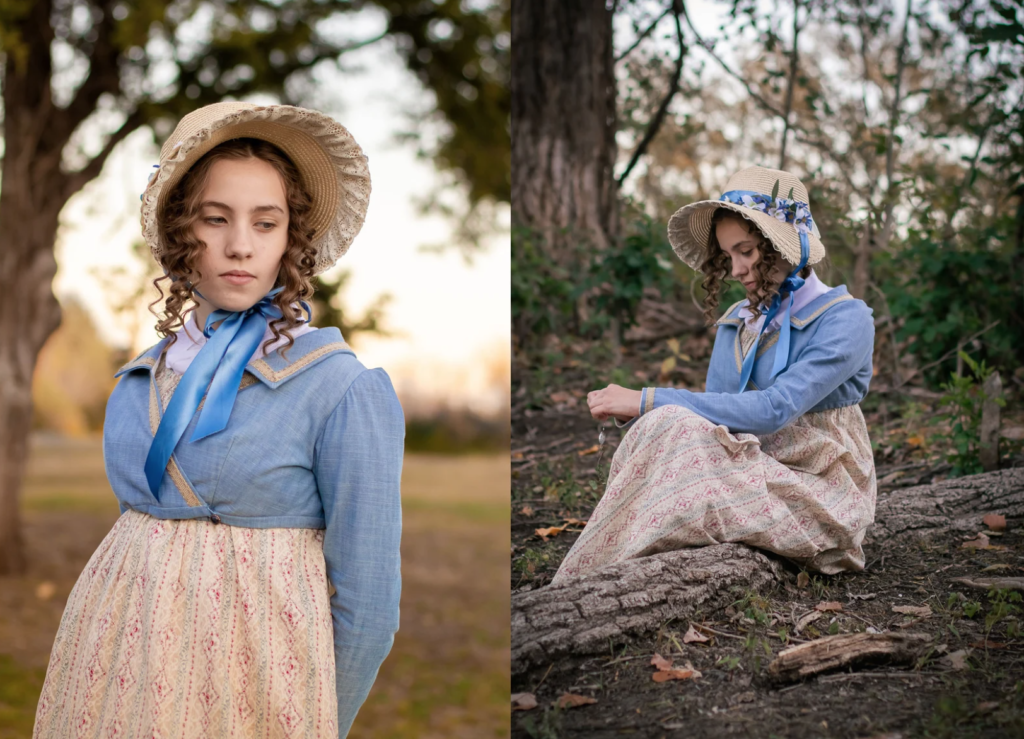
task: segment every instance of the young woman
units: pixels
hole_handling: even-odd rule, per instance
[[[606,493],[553,580],[557,583],[614,562],[690,546],[737,541],[774,552],[825,574],[864,568],[863,536],[874,515],[876,487],[872,449],[859,403],[866,395],[872,373],[873,325],[872,310],[842,287],[825,286],[810,267],[826,255],[809,210],[807,191],[795,175],[754,166],[732,176],[721,200],[696,202],[678,210],[669,221],[669,239],[681,260],[705,274],[706,316],[711,323],[722,281],[728,273],[745,286],[748,298],[732,306],[719,321],[704,392],[663,388],[628,389],[614,385],[590,393],[587,400],[594,418],[634,422],[613,457]]]
[[[142,197],[143,235],[166,274],[155,283],[169,282],[158,332],[165,338],[123,367],[107,407],[104,434],[105,468],[123,513],[90,560],[67,601],[38,706],[34,736],[49,739],[85,736],[164,737],[345,737],[398,629],[400,509],[399,487],[404,443],[403,413],[385,371],[363,368],[336,328],[312,329],[307,322],[312,276],[330,267],[347,249],[363,223],[370,189],[366,158],[347,130],[325,115],[301,108],[229,102],[204,107],[184,117],[162,149],[159,168]]]

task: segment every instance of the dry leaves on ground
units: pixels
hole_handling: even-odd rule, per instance
[[[810,581],[810,576],[805,572],[800,572],[797,577],[797,587],[801,589],[805,588],[809,585]]]
[[[932,611],[929,605],[922,606],[893,606],[892,611],[896,613],[915,616],[922,618],[926,618],[932,615]]]
[[[596,699],[585,696],[569,693],[565,693],[558,698],[555,704],[559,708],[564,709],[577,707],[597,703]]]
[[[967,664],[966,660],[971,650],[958,650],[958,651],[948,654],[939,661],[943,664],[953,670],[962,670],[967,668]]]
[[[511,707],[513,711],[520,710],[531,710],[537,707],[537,701],[535,695],[531,693],[515,693],[511,695]]]
[[[671,680],[675,680],[696,679],[702,677],[701,673],[693,668],[691,663],[687,661],[682,669],[672,667],[674,661],[664,658],[659,654],[655,654],[651,660],[651,665],[657,668],[657,671],[652,675],[652,679],[656,682],[665,682]]]
[[[578,454],[580,456],[584,456],[592,454],[596,454],[600,449],[600,445],[596,444],[591,447],[579,451]]]
[[[564,531],[567,527],[567,525],[560,526],[555,526],[535,529],[535,534],[541,538],[545,543],[550,538]]]
[[[815,610],[821,612],[840,612],[844,610],[840,602],[834,601],[828,602],[820,602],[815,606]]]
[[[975,539],[964,542],[961,546],[962,549],[968,549],[970,548],[986,550],[1005,550],[1006,546],[995,545],[991,545],[989,537],[985,534],[979,532]]]
[[[691,624],[683,638],[683,643],[694,643],[692,642],[703,643],[708,642],[709,638],[700,633],[695,630],[693,625]]]
[[[535,511],[531,506],[526,505],[520,510],[521,515],[528,517],[532,517]]]
[[[998,514],[989,514],[983,517],[982,523],[994,531],[1003,531],[1006,527],[1006,523],[1005,516]]]

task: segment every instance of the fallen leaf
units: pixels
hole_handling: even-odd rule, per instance
[[[576,405],[577,400],[571,393],[564,391],[558,391],[549,395],[549,399],[556,404],[566,404],[572,406]]]
[[[667,375],[675,369],[676,365],[676,356],[670,356],[663,361],[660,368],[660,375]]]
[[[925,605],[923,606],[893,606],[892,611],[896,613],[921,617],[926,618],[932,615],[932,611],[929,605]]]
[[[575,518],[568,518],[564,520],[566,526],[575,525],[586,526],[588,520],[584,520]]]
[[[556,702],[557,707],[564,709],[597,703],[596,699],[581,695],[565,693],[560,696]]]
[[[815,610],[822,612],[839,612],[843,610],[841,603],[834,601],[829,602],[820,602],[815,606]]]
[[[520,710],[532,710],[538,706],[535,695],[531,693],[515,693],[511,695],[511,707],[513,711]]]
[[[848,594],[848,597],[853,600],[869,600],[873,599],[877,597],[877,593],[869,593],[865,594]]]
[[[543,541],[547,541],[550,538],[564,531],[567,526],[555,526],[547,528],[541,528],[535,529],[535,534],[539,536]]]
[[[700,676],[695,670],[683,669],[672,669],[670,670],[664,670],[656,672],[652,675],[652,679],[656,682],[665,682],[671,680],[675,680],[694,679]]]
[[[56,594],[56,588],[53,582],[47,580],[40,583],[37,587],[35,593],[37,598],[44,601],[51,599]]]
[[[512,458],[513,459],[518,460],[524,458],[524,454],[521,452],[515,452],[511,454]]]
[[[659,654],[655,653],[652,658],[650,664],[662,671],[670,670],[674,661],[666,659]]]
[[[595,444],[591,447],[580,451],[578,453],[579,456],[584,456],[597,453],[600,449],[600,445]]]
[[[531,506],[527,505],[521,509],[520,513],[525,516],[530,517],[534,515],[534,510]]]
[[[810,581],[809,575],[805,572],[800,572],[797,577],[797,587],[801,589],[805,588],[809,585]]]
[[[983,640],[970,643],[969,646],[982,649],[1001,649],[1006,647],[1006,643],[995,642],[993,641]]]
[[[987,702],[982,702],[977,705],[977,713],[987,713],[996,710],[1000,705],[998,701],[989,701]]]
[[[709,638],[697,632],[691,624],[683,638],[683,643],[694,643],[692,642],[703,643],[708,642]]]
[[[678,338],[669,338],[666,343],[673,354],[678,354],[680,349],[680,344]]]
[[[990,539],[983,533],[978,533],[975,539],[962,543],[961,548],[968,549],[966,548],[988,549],[990,545]]]
[[[989,514],[983,517],[982,522],[987,526],[994,531],[1003,531],[1006,527],[1006,523],[1005,516],[998,514]]]
[[[967,650],[959,650],[944,657],[941,661],[949,665],[954,670],[962,670],[967,668],[966,659],[969,653]]]
[[[921,435],[916,435],[907,438],[907,443],[912,446],[916,447],[921,445],[924,443],[924,439]]]

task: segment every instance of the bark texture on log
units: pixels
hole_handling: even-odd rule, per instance
[[[1024,467],[946,480],[936,483],[905,488],[879,495],[876,507],[875,523],[868,529],[866,545],[908,541],[936,534],[950,532],[973,533],[980,530],[982,517],[989,513],[998,513],[1010,517],[1024,516]]]
[[[550,586],[512,595],[512,665],[513,675],[567,655],[597,653],[626,638],[655,631],[670,618],[686,618],[698,612],[707,613],[734,601],[736,585],[743,591],[765,591],[777,583],[783,570],[778,562],[742,544],[726,544],[683,550],[622,562],[559,586]],[[906,542],[936,533],[978,531],[985,513],[999,513],[1009,517],[1024,517],[1024,467],[900,489],[878,497],[875,521],[867,535],[866,546]]]
[[[880,664],[905,664],[914,662],[932,639],[926,634],[901,633],[872,634],[860,633],[826,637],[784,650],[768,666],[768,675],[780,682],[789,682],[801,680],[814,675],[851,666],[862,666]]]
[[[776,582],[782,573],[781,565],[761,553],[742,545],[724,544],[664,553],[616,564],[568,583],[514,595],[512,611],[512,669],[514,674],[570,654],[585,654],[601,652],[626,637],[655,631],[669,619],[689,617],[699,611],[713,611],[735,601],[738,595],[749,590],[760,590]]]

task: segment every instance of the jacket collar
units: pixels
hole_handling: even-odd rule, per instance
[[[312,331],[296,338],[295,342],[287,352],[287,359],[281,355],[281,349],[275,350],[264,358],[255,360],[247,364],[246,371],[270,387],[275,388],[333,354],[342,353],[355,356],[354,352],[342,337],[340,330],[335,327],[328,327]],[[145,370],[152,373],[163,349],[169,340],[165,338],[146,350],[123,366],[115,373],[115,377],[136,370]]]
[[[840,285],[830,290],[796,311],[791,317],[791,324],[794,329],[802,330],[811,324],[831,307],[840,302],[854,299],[845,285]],[[743,300],[734,304],[726,311],[725,315],[716,322],[716,326],[721,325],[738,326],[744,322],[743,318],[739,317],[739,310],[747,305],[747,300]]]

